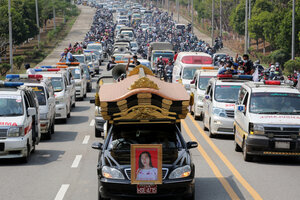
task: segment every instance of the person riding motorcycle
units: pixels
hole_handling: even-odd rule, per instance
[[[156,66],[156,75],[158,72],[159,66],[163,66],[164,69],[165,63],[162,58],[162,56],[160,56],[157,61]]]
[[[169,59],[169,61],[166,66],[165,69],[165,74],[164,72],[165,76],[165,81],[168,81],[168,77],[171,81],[172,79],[172,75],[174,66],[173,65],[172,59]]]

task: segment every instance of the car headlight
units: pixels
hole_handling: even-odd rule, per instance
[[[190,90],[190,84],[185,84],[184,86],[186,90]]]
[[[75,86],[81,86],[81,81],[79,81],[75,83]]]
[[[64,99],[61,95],[61,97],[56,97],[55,99],[55,103],[58,104],[63,104],[64,103]]]
[[[213,110],[213,114],[214,114],[220,117],[227,117],[227,115],[225,109],[221,108],[214,107]]]
[[[201,102],[202,102],[202,101],[204,97],[203,95],[199,95],[197,98],[198,101]]]
[[[48,113],[40,113],[40,119],[43,120],[47,120],[48,119],[47,114]]]
[[[191,167],[189,165],[185,165],[185,166],[174,169],[169,176],[169,179],[173,179],[184,178],[190,176],[191,172]]]
[[[18,137],[23,136],[23,129],[20,127],[10,127],[8,130],[7,136],[10,137]]]
[[[117,169],[106,166],[105,166],[103,167],[102,168],[102,176],[106,178],[113,179],[125,179],[122,173]]]
[[[253,124],[251,123],[249,124],[250,134],[264,134],[264,126],[261,124]]]

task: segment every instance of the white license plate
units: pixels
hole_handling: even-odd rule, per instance
[[[275,142],[275,148],[282,149],[290,149],[290,142]]]

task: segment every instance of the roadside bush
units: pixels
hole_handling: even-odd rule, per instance
[[[280,50],[276,50],[272,52],[269,56],[273,63],[278,62],[279,62],[281,66],[287,61],[290,59],[290,55],[288,51],[287,53],[287,51],[283,49],[278,49]]]
[[[25,60],[25,56],[16,56],[13,58],[13,63],[14,61],[15,65],[19,71],[21,68],[21,67],[23,64]]]
[[[2,64],[0,64],[0,70],[1,76],[5,76],[6,74],[11,68],[10,64],[4,63]]]
[[[299,71],[300,69],[300,57],[296,57],[295,60],[290,60],[284,63],[284,74],[287,75],[294,73],[294,70]]]

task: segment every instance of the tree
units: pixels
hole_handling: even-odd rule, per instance
[[[235,31],[240,35],[244,35],[245,33],[245,0],[241,0],[241,1],[233,11],[230,16],[230,25],[233,29]]]

